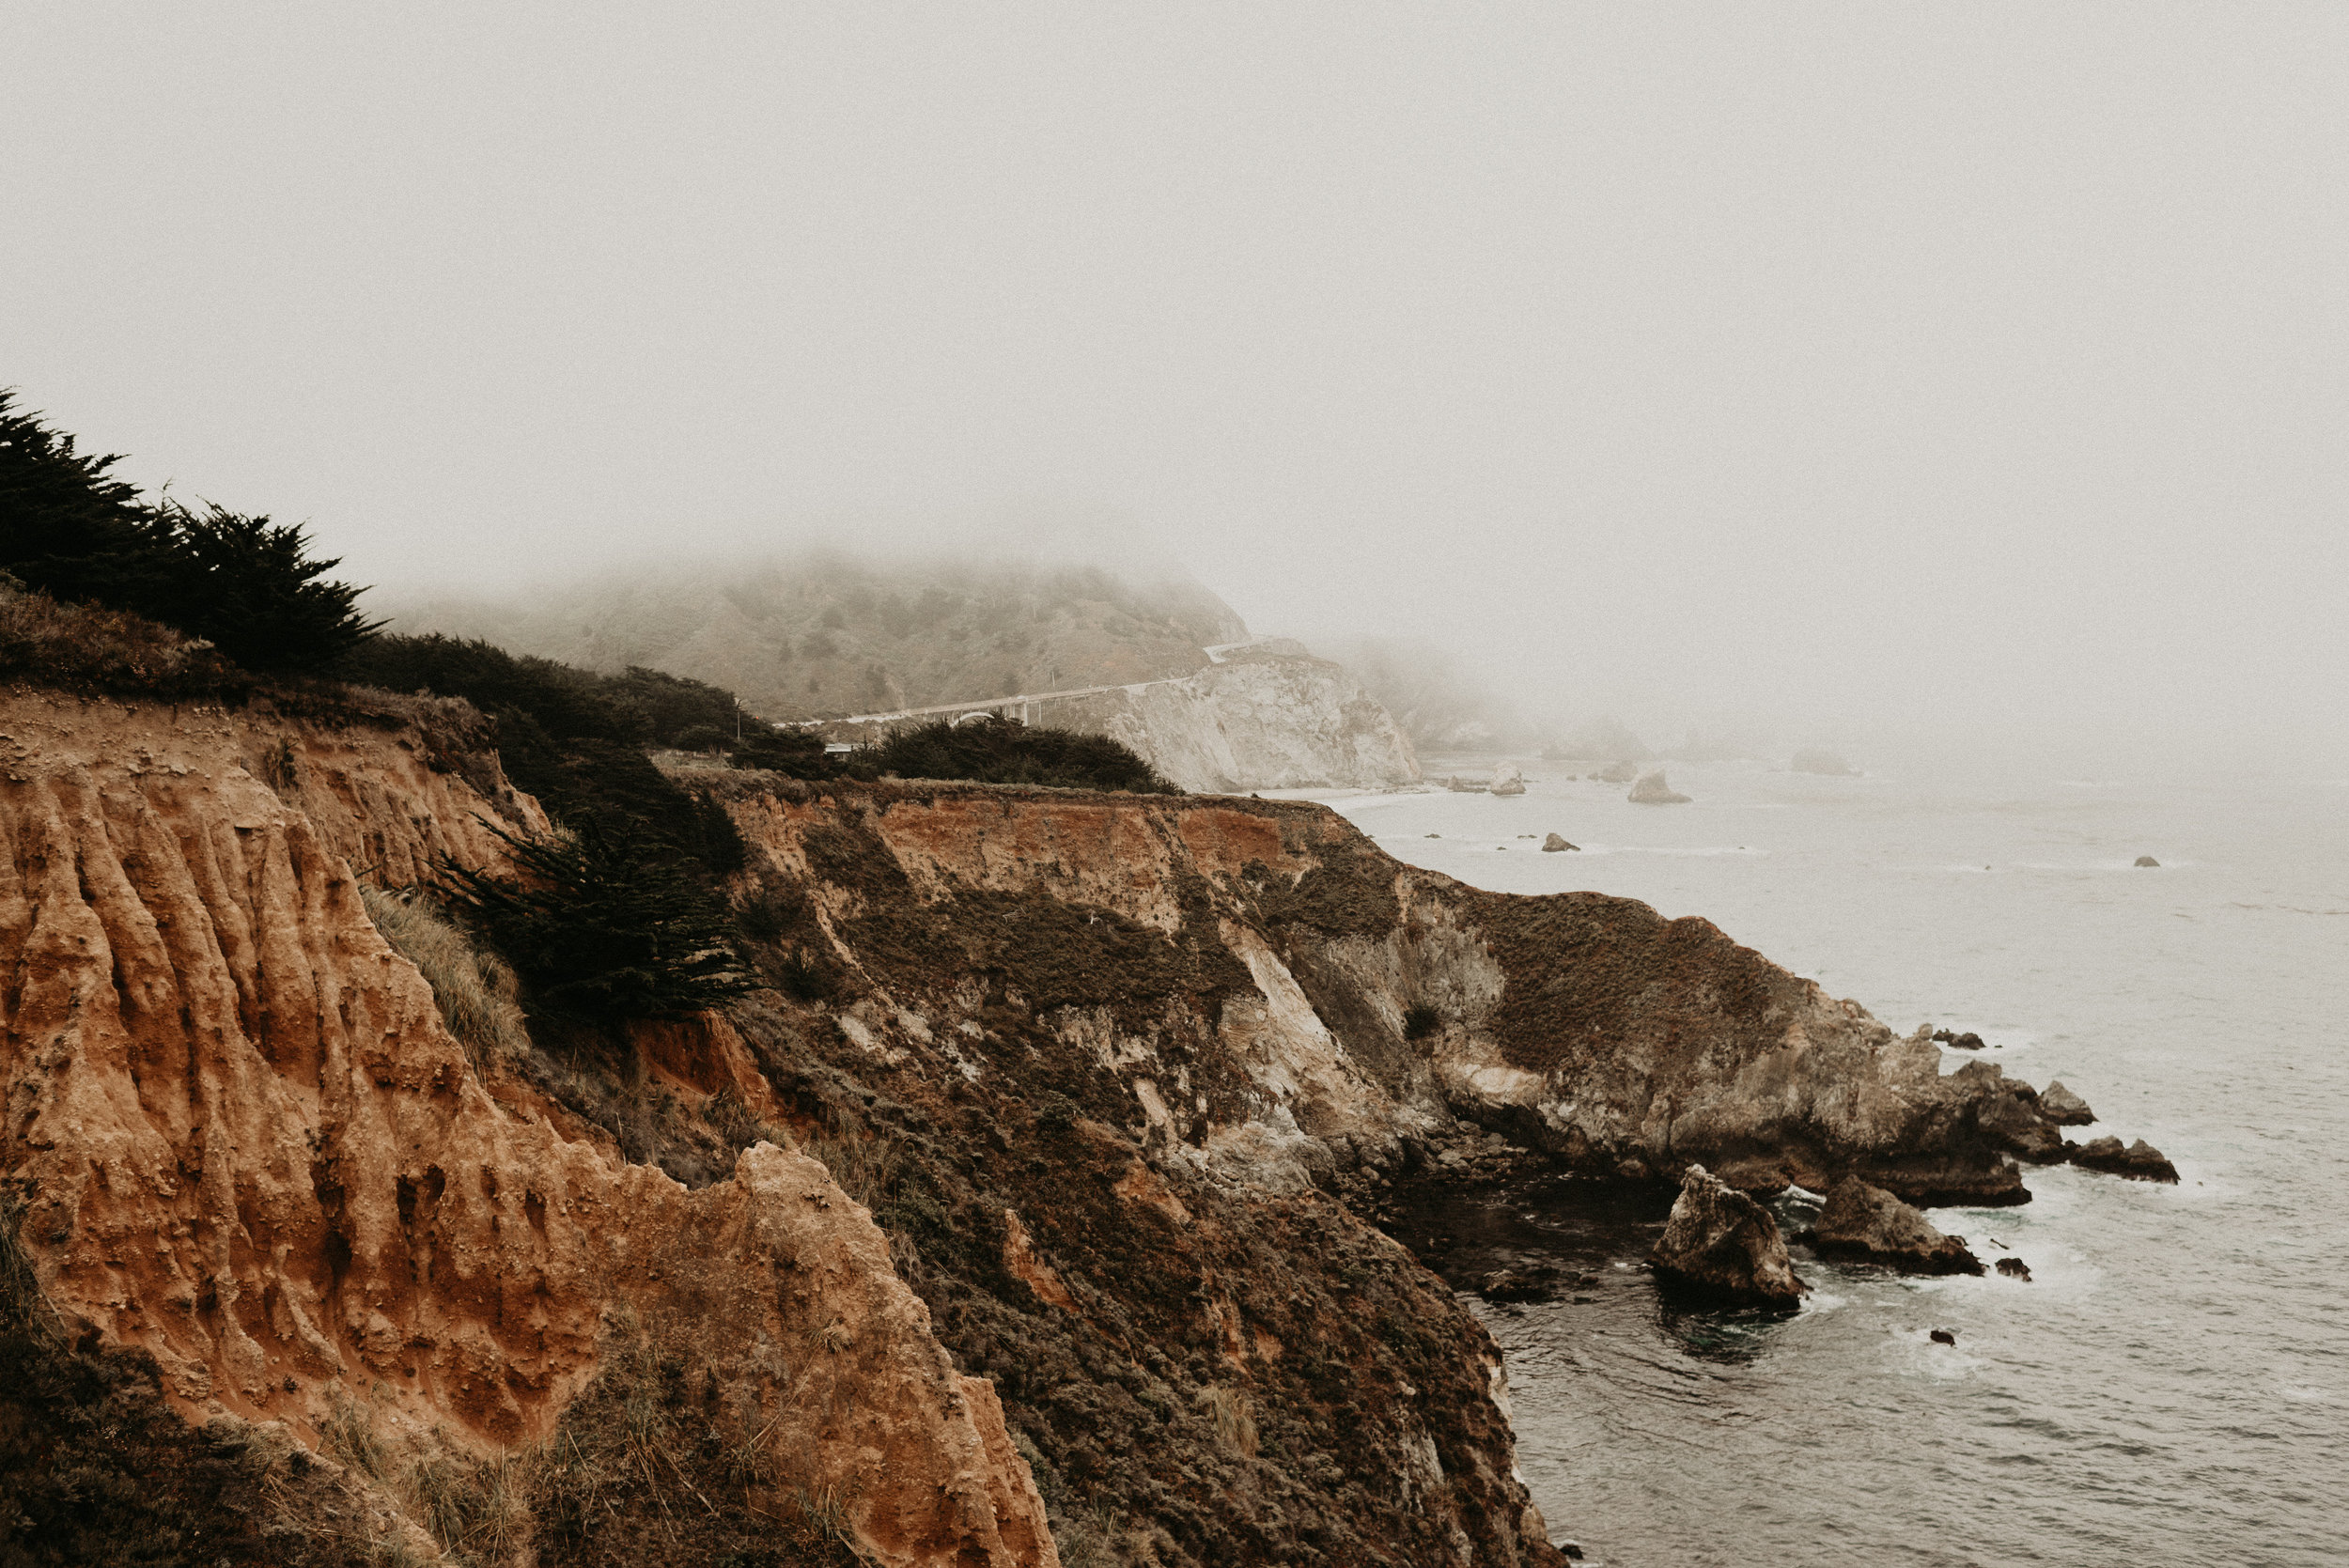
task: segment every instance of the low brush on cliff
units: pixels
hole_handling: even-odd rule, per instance
[[[492,827],[490,831],[507,846],[517,876],[513,879],[443,861],[445,895],[475,919],[521,980],[534,1010],[575,1022],[599,1024],[617,1018],[678,1018],[718,1006],[754,988],[730,939],[729,918],[710,894],[661,856],[659,845],[618,836],[591,822],[570,838],[524,839]]]
[[[689,861],[715,878],[740,869],[742,844],[726,812],[670,780],[646,757],[646,745],[665,742],[733,707],[733,696],[722,689],[634,668],[619,677],[601,676],[548,660],[516,656],[484,642],[394,635],[378,638],[352,663],[355,677],[389,691],[428,690],[441,695],[464,698],[494,721],[502,765],[514,784],[536,797],[551,815],[575,829],[592,824],[614,839],[657,841],[670,856]]]
[[[849,776],[871,780],[884,776],[1174,795],[1185,793],[1128,748],[1107,737],[1057,728],[1031,726],[987,718],[956,724],[942,720],[898,732],[878,744],[850,753],[841,768]]]

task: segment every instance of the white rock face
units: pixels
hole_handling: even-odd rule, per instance
[[[1524,794],[1526,787],[1521,771],[1516,764],[1504,762],[1494,770],[1488,788],[1491,794],[1497,796],[1515,796]]]
[[[1225,793],[1315,786],[1377,788],[1418,782],[1421,774],[1411,742],[1387,712],[1339,664],[1283,651],[1241,650],[1187,678],[1129,688],[1087,700],[1081,727],[1099,730],[1128,746],[1172,781],[1193,792]],[[1069,723],[1057,710],[1047,722]]]

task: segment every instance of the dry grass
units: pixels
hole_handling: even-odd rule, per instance
[[[894,1143],[855,1125],[836,1111],[829,1111],[822,1129],[802,1141],[802,1151],[825,1165],[843,1192],[869,1210],[875,1208],[892,1190],[896,1176],[897,1152]]]
[[[134,614],[85,604],[64,604],[0,572],[0,675],[31,676],[44,684],[77,689],[149,691],[165,697],[193,695],[217,679],[226,668],[203,642],[187,638],[173,629]]]
[[[1199,1397],[1210,1414],[1218,1445],[1236,1457],[1252,1457],[1258,1452],[1259,1441],[1250,1399],[1243,1390],[1221,1385],[1210,1385],[1201,1390]]]
[[[512,1065],[529,1053],[531,1042],[519,1002],[515,975],[499,957],[475,944],[471,936],[449,921],[422,893],[400,894],[362,883],[359,890],[369,918],[389,944],[415,966],[431,986],[442,1015],[479,1074]]]

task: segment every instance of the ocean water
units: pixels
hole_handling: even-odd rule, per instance
[[[1508,1354],[1522,1469],[1556,1534],[1612,1568],[1745,1564],[2349,1564],[2349,778],[2063,776],[2052,770],[1817,778],[1747,764],[1670,768],[1688,806],[1632,806],[1624,786],[1569,780],[1567,764],[1532,764],[1524,795],[1322,796],[1398,858],[1501,892],[1597,890],[1698,916],[1906,1032],[1923,1020],[1982,1034],[2009,1074],[2076,1089],[2102,1119],[2068,1136],[2147,1137],[2178,1165],[2175,1188],[2059,1169],[2030,1172],[2035,1202],[2018,1209],[1931,1211],[1985,1259],[2021,1257],[2034,1279],[1910,1280],[1797,1256],[1814,1296],[1789,1320],[1667,1312],[1641,1265],[1670,1199],[1563,1181],[1410,1217],[1457,1285],[1507,1260],[1550,1263],[1589,1280],[1551,1303],[1472,1306]],[[1556,831],[1582,852],[1541,854],[1538,836]]]

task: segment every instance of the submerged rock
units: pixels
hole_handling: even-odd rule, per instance
[[[2159,868],[2160,863],[2155,857],[2148,855],[2140,855],[2134,862],[2134,866],[2138,868]]]
[[[2030,1282],[2032,1276],[2027,1265],[2020,1258],[2010,1257],[1998,1260],[1994,1267],[1999,1275],[2018,1280],[2024,1282]]]
[[[1579,846],[1571,843],[1554,831],[1549,833],[1541,846],[1545,852],[1578,851]]]
[[[2117,1137],[2103,1137],[2071,1149],[2071,1162],[2082,1168],[2119,1175],[2131,1179],[2175,1185],[2181,1180],[2174,1165],[2140,1137],[2124,1148]]]
[[[1937,1328],[1929,1331],[1929,1338],[1933,1343],[1944,1345],[1954,1346],[1957,1340],[1952,1331]]]
[[[1724,1184],[1700,1165],[1689,1166],[1663,1234],[1650,1256],[1651,1266],[1668,1284],[1723,1303],[1791,1310],[1809,1290],[1796,1274],[1775,1219],[1760,1203]]]
[[[2086,1101],[2058,1080],[2052,1080],[2039,1097],[2039,1111],[2047,1122],[2060,1126],[2081,1126],[2092,1124],[2097,1118]]]
[[[1810,1243],[1824,1255],[1861,1258],[1912,1273],[1981,1275],[1984,1267],[1958,1237],[1942,1234],[1915,1208],[1855,1175],[1846,1175],[1831,1188]]]
[[[1522,795],[1526,790],[1525,783],[1520,769],[1513,763],[1503,763],[1495,768],[1487,787],[1490,794],[1503,797]]]
[[[1532,1302],[1548,1299],[1554,1294],[1551,1283],[1555,1271],[1547,1268],[1510,1266],[1485,1275],[1477,1294],[1487,1301],[1505,1303]]]
[[[1640,777],[1627,797],[1632,803],[1688,803],[1691,798],[1672,790],[1664,770],[1658,769]]]

